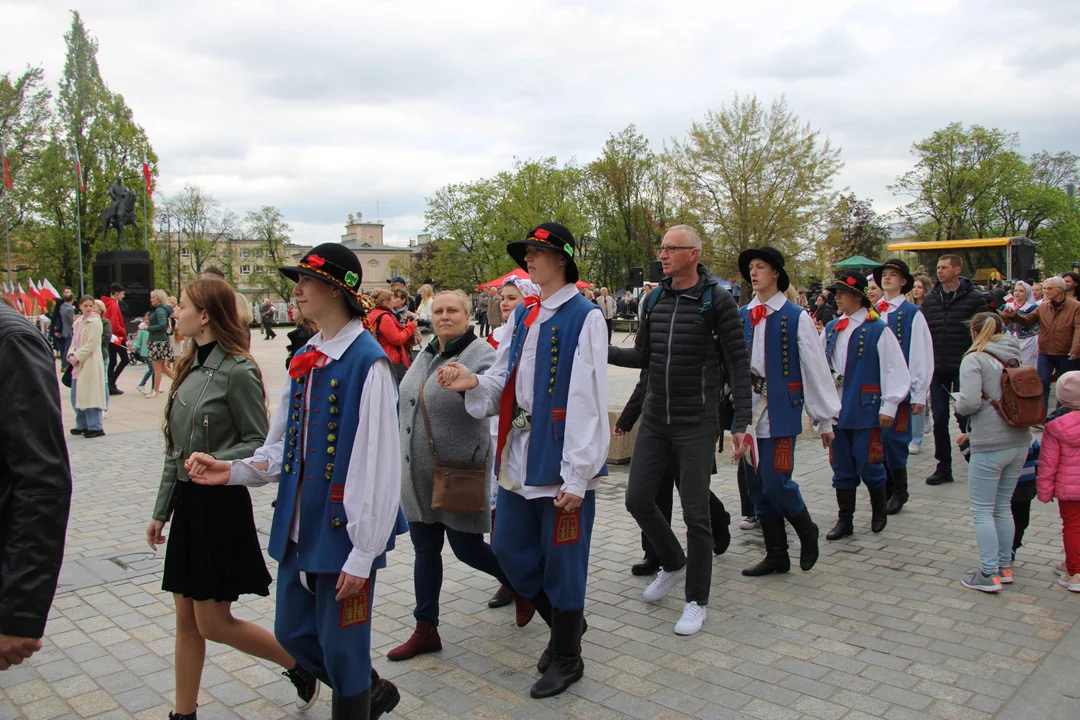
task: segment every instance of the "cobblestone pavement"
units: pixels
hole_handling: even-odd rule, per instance
[[[934,466],[929,436],[922,455],[912,457],[912,500],[880,536],[869,533],[869,502],[861,493],[854,538],[822,545],[822,557],[815,570],[749,580],[738,572],[764,554],[760,533],[734,530],[730,551],[714,559],[712,599],[703,632],[686,639],[671,631],[683,604],[678,590],[654,607],[639,597],[648,580],[630,576],[629,565],[640,557],[637,528],[623,506],[626,468],[616,468],[598,498],[586,612],[591,628],[584,638],[585,678],[561,697],[536,702],[527,697],[547,632],[539,618],[523,630],[514,627],[512,607],[489,611],[485,604],[497,584],[456,561],[447,549],[441,623],[444,651],[401,663],[386,662],[385,652],[408,637],[412,626],[412,553],[409,541],[399,542],[379,580],[373,628],[375,666],[400,687],[403,698],[393,716],[418,719],[716,718],[888,720],[1014,717],[1047,718],[1080,718],[1075,690],[1061,685],[1080,659],[1080,634],[1069,632],[1080,614],[1080,600],[1057,586],[1051,564],[1061,558],[1060,522],[1054,506],[1035,504],[1031,526],[1015,567],[1016,583],[995,597],[964,589],[957,578],[977,563],[965,481],[932,489],[921,482]],[[70,442],[75,490],[62,582],[48,624],[44,649],[25,665],[0,673],[0,718],[165,718],[172,707],[173,607],[159,588],[164,551],[151,553],[142,540],[160,475],[162,445],[159,430],[144,430]],[[209,642],[199,718],[277,718],[295,714],[292,685],[272,665]],[[826,454],[806,435],[798,447],[798,474],[811,511],[825,532],[834,520],[835,506]],[[274,599],[254,598],[234,604],[236,615],[272,628]],[[736,515],[738,498],[733,466],[722,460],[712,488]],[[253,490],[257,520],[265,544],[273,489]],[[306,717],[329,718],[328,692]],[[958,475],[966,474],[963,459],[956,460]]]

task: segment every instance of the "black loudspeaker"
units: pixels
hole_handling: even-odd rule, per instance
[[[643,286],[644,272],[643,267],[632,267],[630,270],[630,288],[633,289],[641,288]]]
[[[663,275],[662,262],[658,260],[650,261],[649,266],[649,282],[654,283],[658,283],[662,281]]]
[[[150,310],[150,293],[153,288],[154,266],[148,252],[143,250],[117,250],[98,253],[93,263],[93,295],[97,298],[108,296],[110,287],[114,282],[123,285],[125,289],[124,305],[126,305],[125,319],[128,325],[129,332],[138,325],[143,315]]]

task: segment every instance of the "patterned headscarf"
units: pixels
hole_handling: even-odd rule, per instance
[[[540,288],[529,280],[520,278],[515,276],[511,276],[504,281],[503,285],[514,285],[523,298],[527,298],[540,295]]]
[[[1033,292],[1031,285],[1024,281],[1018,281],[1014,286],[1014,292],[1016,287],[1022,287],[1025,291],[1025,304],[1023,307],[1016,305],[1015,300],[1010,303],[1019,310],[1025,310],[1036,305],[1036,300],[1034,299]]]

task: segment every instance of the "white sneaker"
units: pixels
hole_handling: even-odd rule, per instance
[[[1072,592],[1080,593],[1080,573],[1072,575],[1063,575],[1058,579],[1058,583]]]
[[[921,453],[921,444],[913,443],[909,443],[909,454],[916,455]]]
[[[675,625],[674,632],[678,635],[686,636],[694,634],[700,630],[707,615],[706,608],[698,605],[696,602],[689,602],[685,604],[683,613],[680,619]]]
[[[684,580],[686,573],[686,566],[678,571],[671,572],[661,569],[652,583],[644,590],[642,595],[644,600],[648,602],[654,602],[658,601],[667,595],[680,581]]]
[[[739,524],[739,528],[743,530],[754,530],[759,529],[760,525],[758,518],[755,516],[745,516]]]
[[[1053,568],[1058,575],[1067,575],[1067,569],[1065,561],[1061,561],[1054,564]]]
[[[162,393],[152,390],[150,392],[146,393],[144,397],[148,398],[152,398],[156,397]]]
[[[137,389],[141,394],[146,395],[147,393],[145,386],[141,385],[137,385]]]

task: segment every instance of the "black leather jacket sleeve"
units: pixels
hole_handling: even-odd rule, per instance
[[[752,386],[749,357],[746,348],[742,321],[738,307],[733,298],[727,291],[717,288],[714,295],[717,305],[715,312],[718,329],[720,348],[723,354],[723,367],[728,371],[728,387],[732,389],[732,397],[734,405],[734,421],[730,431],[737,433],[745,432],[752,418]]]
[[[71,477],[61,418],[60,399],[53,356],[38,332],[14,311],[0,305],[0,395],[5,401],[4,413],[0,413],[0,634],[38,639],[43,636],[47,615],[54,596],[63,556],[71,493]]]

